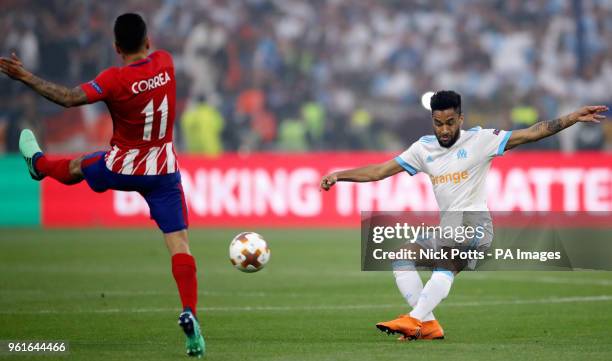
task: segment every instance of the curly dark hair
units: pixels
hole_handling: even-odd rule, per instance
[[[453,109],[459,114],[462,112],[461,107],[461,95],[454,91],[450,90],[442,90],[436,92],[431,98],[430,103],[431,111]]]

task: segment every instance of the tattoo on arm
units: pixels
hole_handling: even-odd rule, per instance
[[[546,126],[548,131],[553,134],[558,132],[563,129],[561,123],[560,118],[557,118],[557,119],[546,121]]]
[[[57,104],[67,107],[81,105],[87,103],[87,98],[85,92],[78,86],[71,89],[45,80],[34,75],[33,75],[28,79],[23,82],[26,84],[39,94]]]
[[[536,135],[537,139],[539,139],[555,134],[564,129],[574,124],[566,119],[568,118],[557,118],[552,120],[540,121],[534,125],[534,130],[536,131]]]
[[[536,141],[548,137],[557,133],[564,129],[569,127],[576,123],[578,119],[573,119],[567,115],[551,120],[547,120],[538,122],[530,127],[525,129],[514,130],[504,150],[511,149],[519,145]]]

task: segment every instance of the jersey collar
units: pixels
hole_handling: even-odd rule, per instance
[[[127,66],[131,67],[135,67],[143,65],[150,62],[152,60],[148,57],[142,60],[137,61],[127,65]]]

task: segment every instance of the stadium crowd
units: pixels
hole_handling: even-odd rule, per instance
[[[496,1],[358,0],[105,0],[3,0],[0,4],[0,50],[3,56],[15,51],[31,71],[69,87],[92,79],[102,68],[120,63],[112,47],[112,22],[118,14],[128,11],[140,12],[148,22],[153,46],[170,51],[174,56],[178,83],[177,144],[182,151],[213,155],[228,151],[282,150],[293,151],[357,149],[399,150],[431,130],[429,114],[421,104],[421,94],[434,89],[454,89],[463,94],[467,126],[478,125],[508,129],[528,126],[541,118],[553,118],[586,103],[612,104],[612,2],[604,0],[502,0]],[[105,147],[113,127],[103,103],[76,109],[63,109],[27,91],[25,87],[0,76],[0,149],[14,153],[19,130],[27,126],[39,130],[47,149],[58,152],[88,151]],[[540,149],[612,149],[612,127],[609,121],[602,124],[576,127],[536,146]]]

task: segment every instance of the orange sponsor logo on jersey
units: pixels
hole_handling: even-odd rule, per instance
[[[438,176],[430,176],[433,185],[451,183],[457,184],[464,180],[468,178],[469,174],[467,170],[455,172],[445,174]]]

